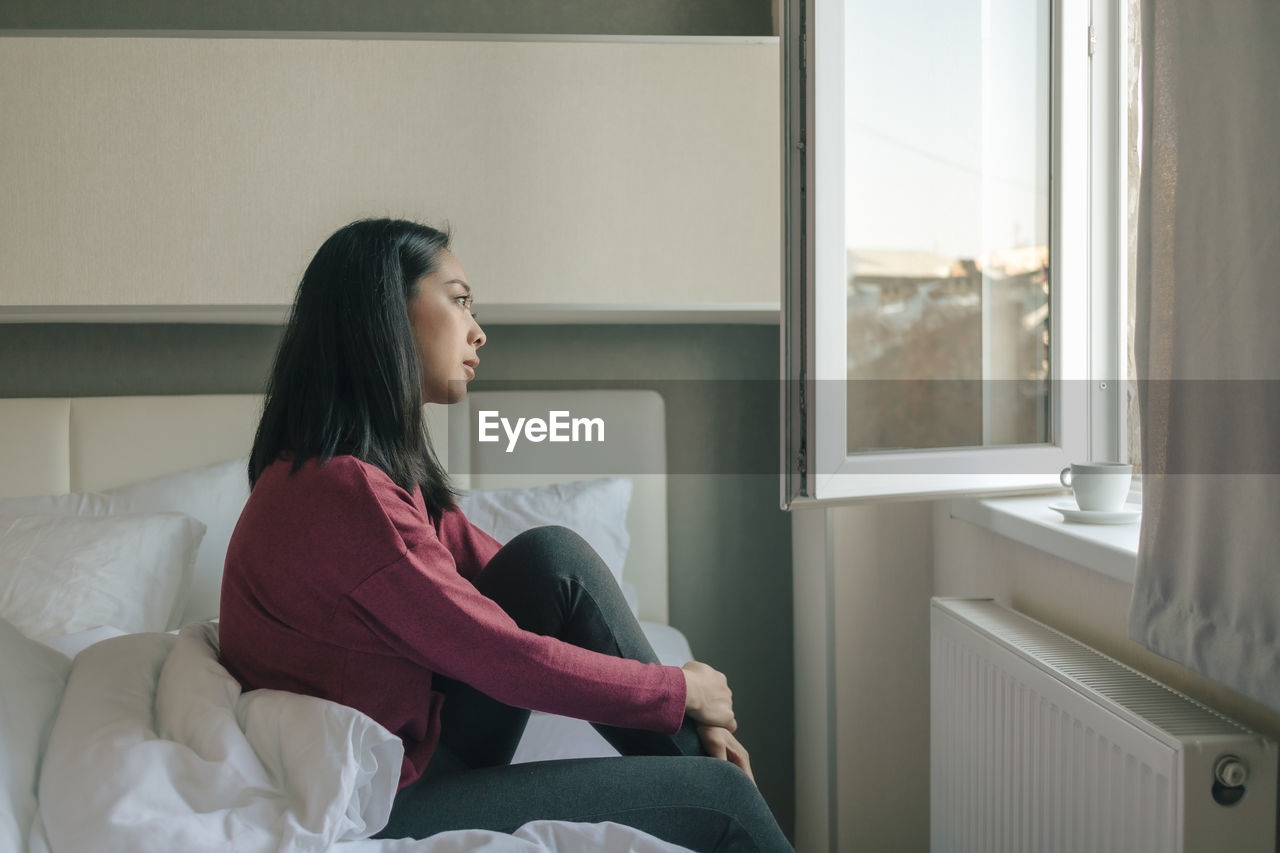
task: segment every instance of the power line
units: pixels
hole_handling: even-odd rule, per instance
[[[984,173],[980,168],[943,156],[886,133],[861,122],[853,121],[847,124],[852,128],[919,156],[967,173],[979,179],[985,178],[1000,181],[1022,189],[1030,188],[1038,194],[1047,195],[1047,188],[1029,184],[1025,181],[997,174]]]

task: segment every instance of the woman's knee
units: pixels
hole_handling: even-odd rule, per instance
[[[692,774],[694,783],[699,787],[722,795],[728,801],[737,802],[754,799],[759,796],[758,790],[743,770],[727,760],[706,756],[691,756],[681,759],[683,763],[687,763],[688,772]]]
[[[742,769],[726,760],[708,757],[688,757],[679,759],[689,776],[685,781],[691,801],[702,807],[712,809],[724,815],[735,829],[749,836],[755,848],[764,851],[791,850],[772,813],[756,786]]]
[[[585,582],[596,581],[611,575],[606,565],[589,543],[573,530],[560,525],[548,525],[529,529],[510,540],[503,550],[512,549],[519,562],[523,563],[525,571],[534,571],[553,576],[570,578]]]
[[[525,530],[512,539],[508,544],[520,543],[527,547],[558,549],[575,549],[583,546],[590,547],[582,537],[571,529],[562,525],[542,525]]]

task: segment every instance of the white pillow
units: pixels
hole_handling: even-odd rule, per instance
[[[242,458],[159,477],[104,492],[110,503],[110,514],[178,512],[200,521],[207,530],[197,553],[189,591],[184,590],[184,606],[167,627],[172,628],[217,617],[219,612],[222,574],[229,541],[249,496],[248,458]]]
[[[182,586],[166,629],[218,616],[222,573],[229,539],[248,498],[247,457],[238,459],[154,478],[100,493],[84,493],[0,499],[0,515],[29,515],[46,514],[92,516],[177,512],[194,518],[205,526],[206,532],[197,554],[189,586]]]
[[[205,525],[184,515],[170,513],[154,515],[91,516],[32,516],[0,517],[0,614],[26,635],[41,641],[98,626],[112,626],[127,633],[165,630],[182,589],[187,585]]]
[[[109,515],[109,501],[105,496],[95,493],[71,493],[65,494],[7,498],[0,498],[0,516],[47,515],[73,516],[78,515]]]
[[[18,851],[28,850],[28,836],[37,808],[36,788],[40,764],[52,725],[64,691],[71,664],[67,657],[32,640],[4,620],[0,619],[0,715],[0,744],[5,758],[0,763],[0,849]]]
[[[536,526],[561,525],[575,531],[598,553],[620,584],[630,542],[626,521],[633,488],[632,479],[624,477],[610,477],[533,487],[470,491],[458,500],[459,507],[471,522],[504,544],[522,532]]]

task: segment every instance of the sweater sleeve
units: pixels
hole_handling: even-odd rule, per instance
[[[366,578],[347,596],[356,615],[371,631],[394,650],[430,670],[464,682],[509,705],[573,717],[603,724],[674,733],[683,721],[686,697],[685,679],[679,668],[645,663],[590,651],[556,639],[524,631],[494,602],[478,591],[459,571],[449,551],[437,538],[426,538],[411,546],[403,557]]]
[[[441,536],[454,560],[458,573],[474,583],[476,577],[501,547],[500,543],[489,534],[474,524],[459,510],[454,510],[444,514],[441,525]]]

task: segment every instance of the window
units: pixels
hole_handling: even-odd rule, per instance
[[[1120,0],[923,0],[907,4],[883,0],[795,0],[788,5],[784,31],[786,112],[786,257],[783,505],[795,500],[926,496],[1057,487],[1057,472],[1072,460],[1120,458],[1122,425],[1121,367],[1125,286],[1123,53],[1128,10]]]

